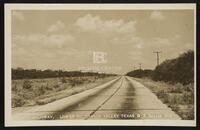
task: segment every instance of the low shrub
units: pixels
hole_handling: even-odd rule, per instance
[[[194,94],[190,92],[184,92],[183,95],[182,99],[184,104],[193,104],[194,102]]]
[[[12,91],[13,91],[17,92],[18,90],[18,88],[16,84],[14,85],[12,85]]]
[[[67,83],[67,80],[63,77],[62,79],[61,77],[61,82],[63,83]]]
[[[194,83],[183,85],[180,83],[169,84],[169,82],[166,83],[164,82],[157,81],[157,82],[150,79],[145,79],[145,78],[143,79],[136,79],[143,84],[156,94],[159,99],[168,106],[175,112],[183,119],[192,120],[194,119]]]
[[[76,78],[78,79],[74,78],[73,79],[69,79],[69,84],[74,87],[75,86],[79,85],[84,83],[85,80],[81,79]]]
[[[168,102],[171,104],[179,104],[183,102],[182,100],[182,96],[178,95],[171,95],[168,97],[170,101]]]
[[[157,92],[157,96],[160,98],[164,98],[166,95],[165,91],[163,90],[159,90],[161,91]]]
[[[52,87],[48,85],[47,86],[46,84],[45,89],[50,91],[53,90],[53,87]]]
[[[60,86],[57,84],[52,87],[56,88],[59,88]]]
[[[179,83],[177,83],[175,84],[170,87],[169,88],[169,92],[172,93],[182,93],[183,91],[183,85]]]
[[[32,91],[25,91],[22,93],[22,97],[25,99],[33,99],[31,98],[35,97],[35,93]]]
[[[20,107],[24,105],[25,104],[25,100],[21,97],[17,95],[14,95],[12,98],[12,107]]]
[[[27,80],[25,80],[23,84],[23,89],[28,89],[32,88],[31,81]]]
[[[44,86],[40,86],[38,90],[39,95],[41,95],[45,93],[45,91],[46,91]]]

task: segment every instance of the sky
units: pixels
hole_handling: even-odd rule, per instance
[[[67,70],[96,71],[110,73],[124,74],[134,69],[138,69],[140,62],[143,69],[154,69],[157,63],[156,60],[156,54],[152,51],[163,51],[160,54],[160,62],[177,57],[182,53],[190,49],[194,51],[194,17],[193,10],[53,10],[16,10],[12,12],[12,68],[22,67],[26,69],[38,69]],[[99,56],[97,54],[99,52],[104,62],[98,63],[94,62],[94,56]]]

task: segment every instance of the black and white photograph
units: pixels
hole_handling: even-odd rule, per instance
[[[82,5],[78,4],[5,4],[5,65],[6,69],[5,78],[5,120],[7,126],[50,126],[55,125],[59,126],[76,125],[108,125],[177,126],[196,126],[196,68],[195,64],[196,50],[196,8],[195,4],[128,4],[86,4]]]

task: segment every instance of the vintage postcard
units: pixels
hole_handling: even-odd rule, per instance
[[[93,126],[97,125],[128,126],[196,126],[196,13],[196,4],[5,4],[5,96],[5,126],[77,126],[88,125]]]

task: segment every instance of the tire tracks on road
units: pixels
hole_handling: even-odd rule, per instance
[[[64,115],[74,109],[79,106],[80,102],[77,103],[70,106],[66,106],[68,107],[61,109],[63,110],[58,111],[47,116],[48,117],[53,117],[52,119],[50,118],[47,119],[43,118],[40,120],[53,120],[60,119],[60,116],[63,115]],[[81,104],[84,105],[82,104],[87,104],[92,98],[93,100],[93,97],[97,94],[95,93],[93,94],[88,96],[81,100]],[[119,78],[115,81],[110,84],[106,87],[100,90],[98,93],[101,93],[105,91],[111,87],[120,80],[121,80],[122,77]]]
[[[91,113],[90,114],[89,116],[84,119],[87,120],[88,119],[97,112],[100,108],[114,96],[122,86],[124,79],[124,77],[121,81],[121,83],[118,88],[114,91],[112,95],[111,95],[101,104]]]

